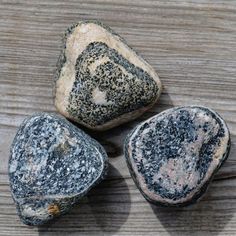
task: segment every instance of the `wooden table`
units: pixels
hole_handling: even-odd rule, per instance
[[[136,0],[96,1],[59,0],[55,1],[43,0],[0,0],[0,161],[0,235],[6,236],[63,235],[153,235],[157,236],[174,235],[236,235],[236,88],[236,0],[194,0],[146,1]],[[96,188],[69,214],[61,218],[53,224],[42,227],[27,227],[20,222],[10,195],[7,168],[10,145],[18,127],[24,118],[38,111],[55,112],[52,95],[53,75],[61,44],[61,36],[68,25],[83,19],[97,19],[108,25],[117,32],[156,69],[164,85],[164,90],[159,101],[152,110],[137,120],[100,134],[90,133],[102,143],[109,153],[111,166],[108,178]],[[190,104],[204,105],[214,109],[222,115],[227,122],[232,134],[232,149],[228,160],[217,174],[206,195],[198,204],[186,208],[172,209],[151,206],[144,200],[131,179],[123,156],[122,145],[125,135],[140,121],[170,107]]]

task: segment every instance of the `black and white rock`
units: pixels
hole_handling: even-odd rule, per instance
[[[58,61],[57,70],[55,76],[55,104],[59,112],[68,118],[91,129],[100,130],[108,129],[133,119],[139,116],[153,105],[157,100],[161,92],[161,83],[154,69],[143,59],[134,52],[126,43],[123,39],[109,28],[96,21],[83,21],[74,25],[67,30],[63,42],[63,49]]]
[[[128,136],[125,142],[125,152],[127,163],[133,178],[137,186],[146,199],[152,203],[170,206],[181,206],[188,205],[197,201],[203,194],[206,190],[213,176],[228,156],[230,145],[230,138],[228,129],[223,119],[215,112],[205,107],[191,106],[168,109],[167,110],[145,121],[136,127]]]
[[[64,118],[56,115],[44,113],[39,113],[25,120],[20,127],[15,137],[11,147],[9,163],[9,177],[12,196],[16,204],[18,213],[21,219],[25,224],[32,225],[40,225],[56,217],[69,211],[71,207],[93,187],[97,184],[105,177],[107,170],[107,155],[101,145],[82,131],[71,124]]]

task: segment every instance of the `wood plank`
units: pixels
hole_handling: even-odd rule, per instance
[[[68,1],[60,0],[51,1],[47,0],[38,1],[34,0],[0,0],[0,129],[0,236],[17,235],[21,236],[31,235],[153,235],[236,235],[236,98],[236,1],[232,0],[225,1],[221,0],[214,1],[206,0],[167,1],[163,0],[154,1],[126,0],[113,1],[109,0]],[[108,178],[96,188],[70,213],[52,224],[41,227],[28,227],[22,224],[17,217],[8,186],[7,166],[10,146],[18,126],[25,117],[39,111],[54,112],[52,89],[53,83],[52,79],[61,44],[61,37],[64,31],[69,25],[83,19],[98,19],[108,25],[118,33],[156,69],[164,85],[164,90],[160,100],[152,109],[137,120],[100,134],[87,131],[104,145],[109,154],[111,169]],[[124,158],[122,148],[124,138],[131,129],[141,121],[161,111],[174,106],[191,104],[204,105],[218,111],[227,122],[232,136],[232,147],[230,157],[217,174],[206,195],[198,204],[186,208],[170,209],[152,206],[145,201],[135,186],[129,174]]]

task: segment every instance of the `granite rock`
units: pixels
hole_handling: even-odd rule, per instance
[[[71,26],[66,32],[63,41],[63,49],[59,58],[55,75],[55,104],[58,111],[66,117],[91,129],[98,130],[105,130],[136,118],[152,106],[157,100],[161,92],[161,83],[154,69],[131,49],[122,38],[106,26],[96,21],[84,21]]]
[[[203,194],[206,190],[213,176],[228,156],[230,145],[230,138],[228,129],[223,119],[215,112],[205,107],[190,106],[169,109],[145,121],[136,127],[127,137],[125,144],[125,154],[128,166],[132,176],[137,186],[145,198],[153,204],[171,206],[184,206],[196,202]]]
[[[9,177],[12,196],[16,204],[18,213],[21,219],[25,224],[32,225],[40,225],[69,211],[71,207],[93,187],[97,184],[105,177],[107,170],[107,155],[101,145],[82,131],[71,124],[64,117],[46,113],[40,113],[24,120],[15,137],[11,147],[9,163]]]

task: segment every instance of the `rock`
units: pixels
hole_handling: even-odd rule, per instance
[[[59,116],[45,113],[41,113],[33,116],[25,120],[20,127],[15,137],[11,147],[9,165],[9,177],[12,196],[16,204],[18,213],[21,219],[25,224],[32,225],[41,225],[52,219],[69,211],[71,207],[93,187],[97,184],[104,178],[107,171],[107,156],[101,145],[82,131],[71,124],[65,119]]]
[[[169,109],[145,121],[136,127],[128,136],[125,142],[125,154],[128,166],[132,176],[137,186],[145,198],[153,204],[157,204],[171,206],[181,206],[188,205],[197,201],[203,194],[206,190],[213,176],[228,156],[230,145],[229,131],[223,119],[216,113],[208,108],[195,106],[189,106]]]
[[[161,83],[156,73],[152,67],[129,47],[123,39],[109,28],[96,21],[84,21],[76,24],[71,27],[66,31],[63,43],[63,49],[58,61],[57,70],[55,76],[55,104],[58,111],[66,117],[74,121],[91,129],[98,130],[105,130],[134,119],[139,116],[153,105],[157,100],[161,92]]]

